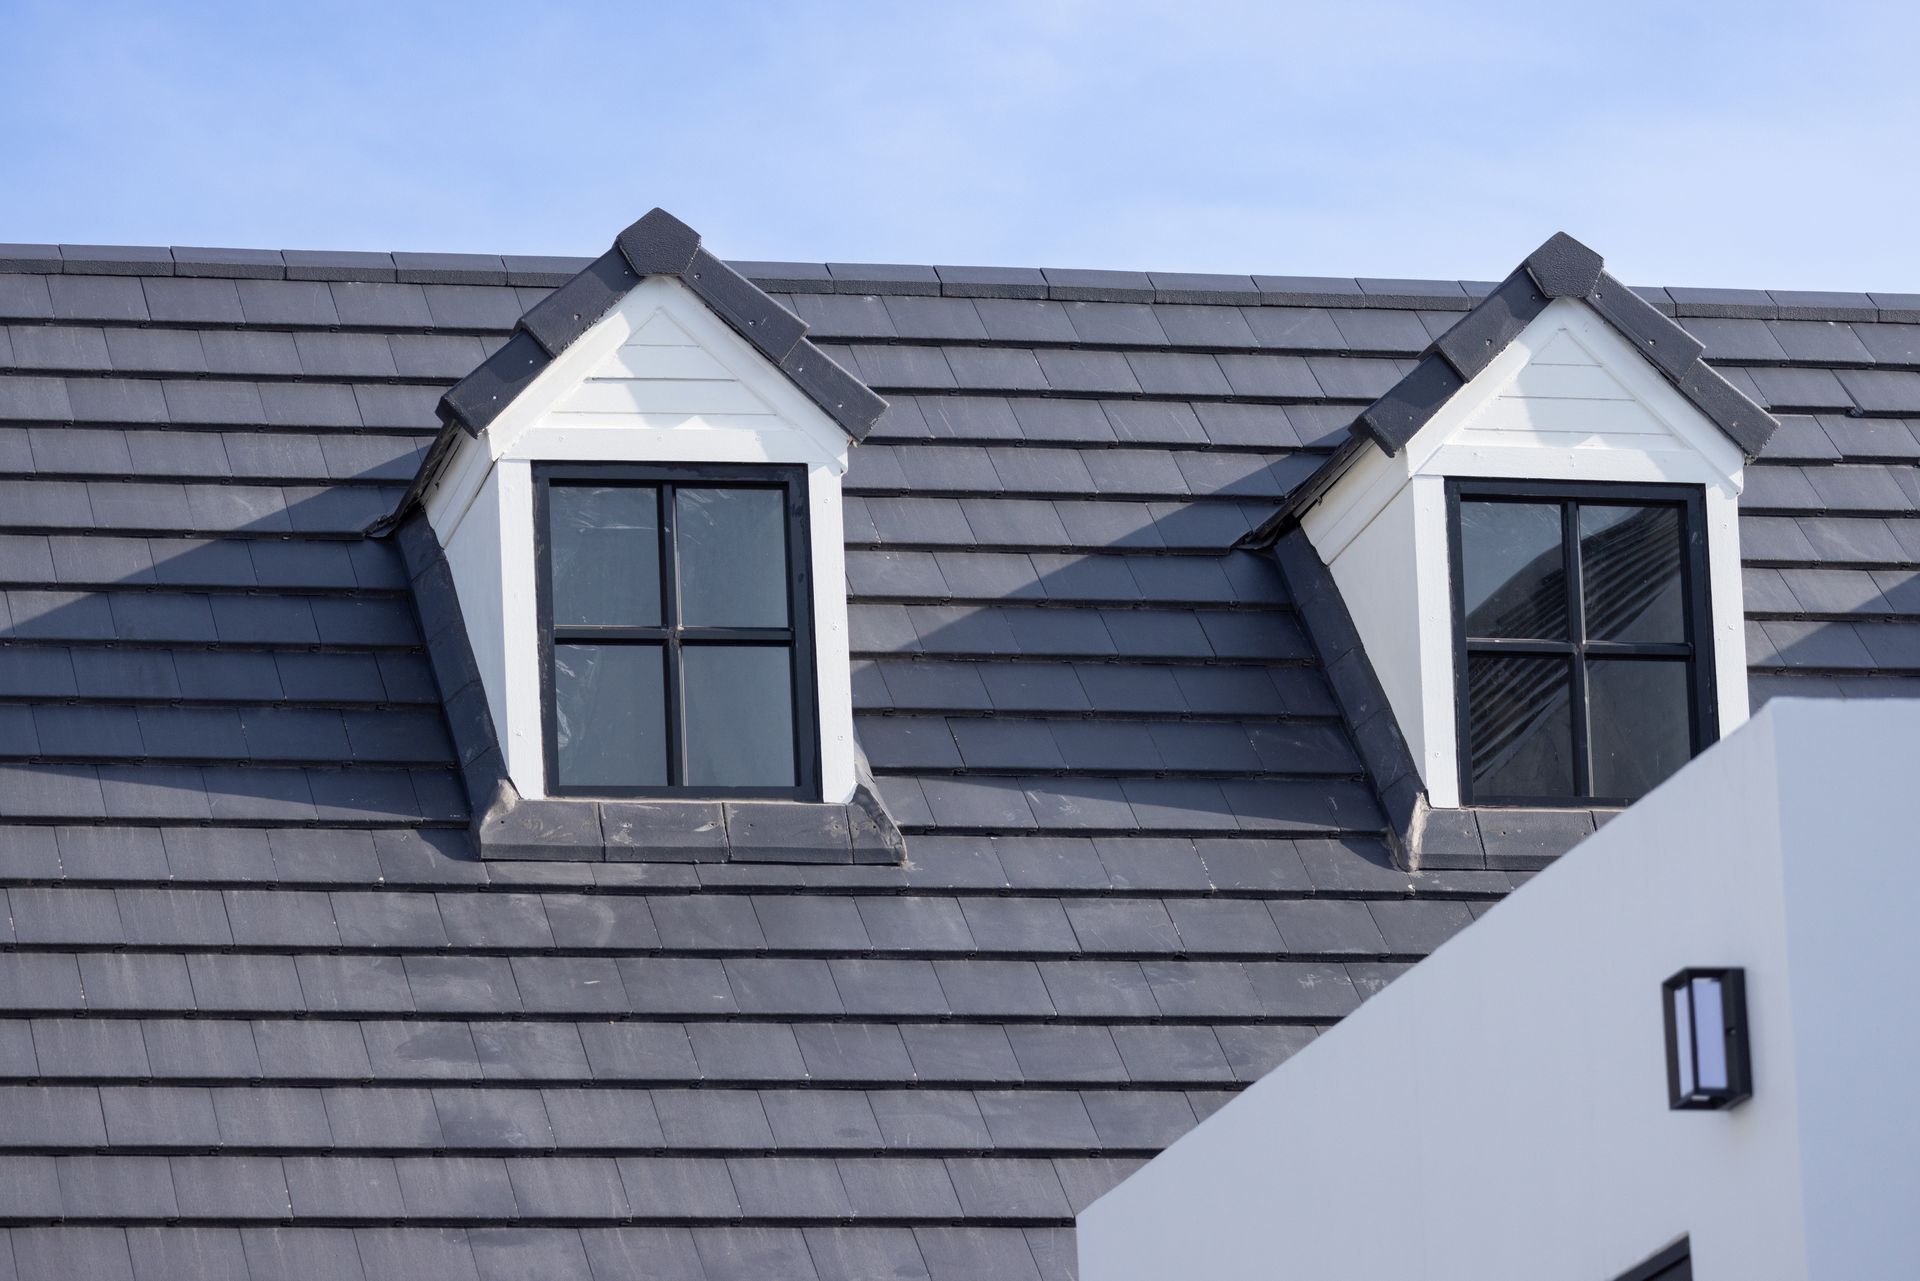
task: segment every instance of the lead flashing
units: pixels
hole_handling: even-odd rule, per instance
[[[1388,819],[1388,843],[1398,866],[1412,872],[1469,869],[1533,870],[1544,866],[1592,833],[1613,812],[1584,809],[1432,808],[1416,763],[1332,575],[1305,534],[1296,525],[1277,539],[1271,547],[1306,636],[1326,673],[1334,698]]]

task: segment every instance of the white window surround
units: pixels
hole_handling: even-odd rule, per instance
[[[1744,723],[1748,710],[1737,514],[1745,463],[1739,448],[1584,302],[1566,297],[1549,304],[1490,364],[1462,388],[1393,456],[1371,449],[1301,517],[1300,525],[1334,578],[1436,810],[1460,806],[1451,589],[1444,486],[1449,478],[1681,484],[1701,487],[1705,500],[1712,653],[1720,735]]]
[[[824,802],[846,803],[857,790],[846,607],[841,486],[851,441],[843,429],[684,285],[668,276],[646,278],[559,356],[475,438],[465,437],[424,497],[425,513],[445,553],[511,781],[522,798],[545,798],[532,475],[535,462],[799,464],[807,468],[816,692]]]

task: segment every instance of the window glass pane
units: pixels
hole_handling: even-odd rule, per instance
[[[1649,791],[1690,759],[1689,663],[1685,660],[1591,660],[1588,675],[1594,795],[1607,798],[1634,799]]]
[[[663,650],[658,645],[554,645],[553,668],[557,781],[563,786],[664,786],[667,781]]]
[[[1575,775],[1571,739],[1569,659],[1476,654],[1468,658],[1471,777],[1476,801],[1498,798],[1558,798],[1573,795]]]
[[[789,787],[797,784],[793,737],[793,699],[791,650],[783,646],[691,645],[682,648],[689,785]]]
[[[1563,639],[1567,638],[1566,583],[1562,542],[1562,507],[1558,504],[1461,501],[1460,512],[1466,632],[1467,636]]]
[[[1590,639],[1644,642],[1685,642],[1682,578],[1682,524],[1680,507],[1672,505],[1648,506],[1581,505],[1579,518],[1586,631]]]
[[[680,621],[684,626],[783,627],[788,625],[785,491],[777,489],[683,487],[676,491],[675,524],[679,571]]]
[[[579,624],[657,626],[661,621],[658,490],[645,487],[603,487],[553,484],[548,491],[551,557],[553,620],[558,625]]]

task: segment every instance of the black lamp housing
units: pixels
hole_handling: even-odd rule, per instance
[[[1662,986],[1670,1109],[1677,1110],[1712,1110],[1729,1108],[1752,1096],[1750,1052],[1744,989],[1744,969],[1734,968],[1687,968],[1671,976]]]

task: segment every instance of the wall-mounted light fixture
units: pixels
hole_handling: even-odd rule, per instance
[[[1663,985],[1668,1083],[1670,1108],[1677,1110],[1725,1109],[1750,1097],[1752,1091],[1749,1044],[1744,993],[1744,970],[1740,968],[1687,968],[1669,978]]]

